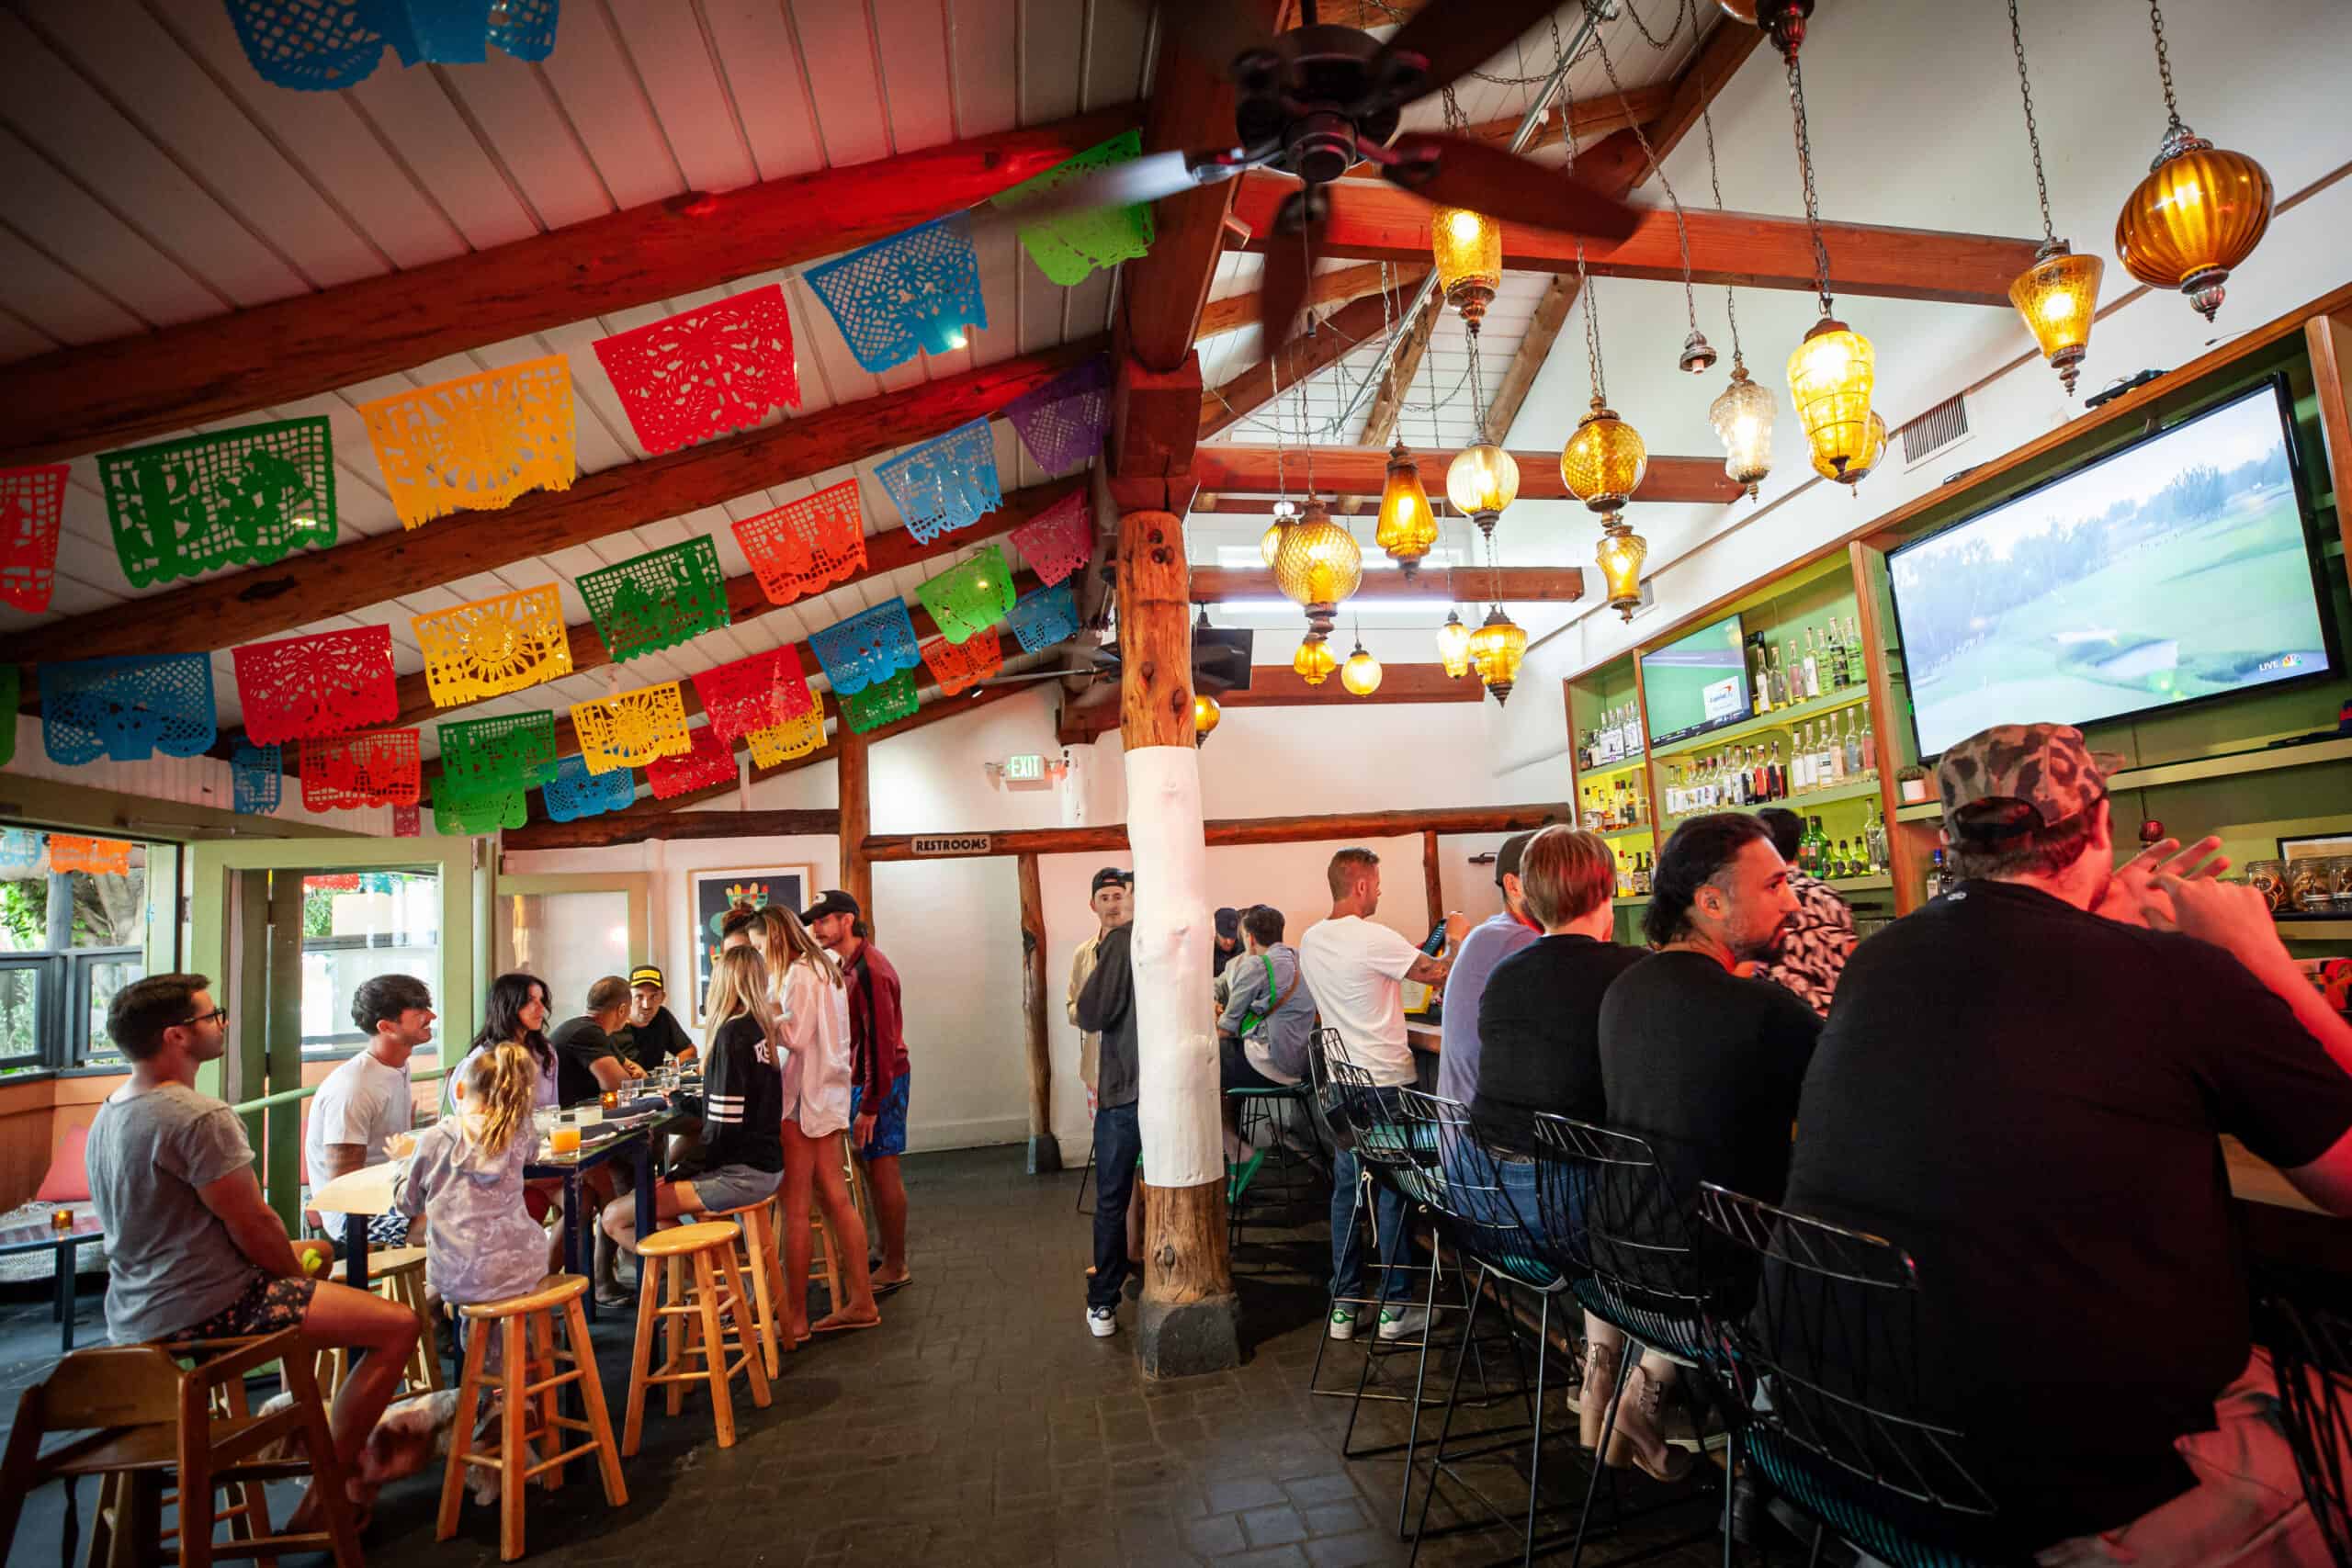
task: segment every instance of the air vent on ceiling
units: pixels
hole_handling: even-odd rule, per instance
[[[1902,425],[1897,433],[1903,443],[1905,463],[1907,468],[1952,445],[1970,433],[1964,396],[1956,395]]]

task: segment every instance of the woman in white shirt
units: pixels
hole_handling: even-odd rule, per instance
[[[813,1335],[876,1326],[881,1321],[872,1291],[865,1229],[848,1191],[844,1144],[851,1099],[852,1040],[847,994],[841,969],[790,910],[770,904],[751,931],[772,978],[783,1069],[785,1178],[782,1189],[785,1277],[788,1282],[807,1280],[814,1244],[808,1220],[812,1201],[824,1216],[846,1298],[833,1303],[828,1315],[812,1325],[807,1322],[806,1289],[787,1289],[786,1307],[796,1346]]]

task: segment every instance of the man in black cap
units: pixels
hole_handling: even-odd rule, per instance
[[[1475,1099],[1479,1079],[1479,1003],[1490,974],[1503,960],[1533,944],[1542,933],[1528,917],[1519,874],[1523,851],[1534,835],[1531,831],[1509,838],[1497,853],[1495,876],[1505,908],[1471,930],[1461,943],[1444,987],[1437,1085],[1439,1095],[1468,1106]]]
[[[1117,1305],[1131,1269],[1130,1220],[1141,1148],[1138,1117],[1137,1021],[1131,955],[1132,922],[1124,913],[1114,925],[1107,921],[1097,941],[1094,965],[1075,1001],[1075,1021],[1080,1029],[1097,1032],[1100,1043],[1092,1148],[1097,1186],[1097,1203],[1092,1224],[1094,1265],[1088,1275],[1086,1325],[1092,1336],[1102,1338],[1118,1333]]]
[[[611,1032],[612,1040],[642,1068],[650,1072],[673,1058],[681,1062],[692,1061],[698,1051],[694,1041],[665,1005],[665,973],[657,965],[647,964],[634,966],[628,976],[632,997],[628,1019],[621,1029]]]
[[[1098,932],[1080,944],[1074,954],[1066,1000],[1067,1016],[1073,1026],[1079,1026],[1078,1007],[1080,997],[1094,969],[1101,940],[1114,927],[1125,924],[1131,916],[1132,874],[1115,866],[1103,866],[1094,873],[1090,885],[1090,906],[1098,918]],[[1091,1096],[1096,1091],[1098,1077],[1099,1032],[1080,1028],[1080,1076]]]
[[[1890,1239],[1917,1261],[1917,1341],[1887,1347],[1918,1380],[1920,1416],[1962,1432],[1953,1456],[1996,1504],[2001,1540],[1985,1560],[2167,1563],[2326,1562],[2278,1416],[2276,1374],[2250,1337],[2248,1285],[2218,1137],[2233,1134],[2323,1210],[2352,1214],[2352,1026],[2333,1013],[2288,955],[2258,890],[2216,882],[2218,840],[2157,843],[2117,868],[2106,776],[2120,760],[2092,752],[2074,728],[2039,723],[1983,730],[1944,753],[1937,773],[1956,889],[1858,947],[1803,1085],[1788,1206]]]
[[[827,890],[800,917],[805,927],[841,961],[849,995],[853,1043],[852,1147],[865,1168],[884,1258],[872,1276],[876,1294],[886,1294],[911,1281],[907,1257],[908,1202],[899,1162],[906,1148],[910,1075],[903,1034],[902,996],[899,973],[868,940],[860,907],[846,890]]]

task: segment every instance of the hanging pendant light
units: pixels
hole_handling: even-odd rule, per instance
[[[1490,536],[1500,514],[1517,500],[1520,479],[1518,464],[1506,449],[1484,440],[1459,452],[1449,466],[1446,479],[1447,496],[1457,510],[1471,516],[1484,534]]]
[[[1792,56],[1804,39],[1806,22],[1814,9],[1815,0],[1719,0],[1723,10],[1730,17],[1762,29],[1784,56]]]
[[[1630,621],[1641,603],[1641,568],[1646,558],[1647,543],[1619,517],[1611,517],[1604,526],[1603,536],[1597,547],[1596,557],[1603,575],[1609,606],[1619,611],[1623,620]]]
[[[2152,23],[2168,119],[2167,130],[2148,175],[2129,196],[2116,223],[2115,244],[2119,258],[2132,276],[2152,287],[2179,289],[2211,322],[2222,301],[2226,277],[2245,262],[2264,236],[2273,209],[2275,193],[2268,175],[2257,162],[2243,153],[2219,149],[2187,128],[2177,110],[2159,4],[2151,0]]]
[[[1752,380],[1746,367],[1736,354],[1730,385],[1711,403],[1710,419],[1726,452],[1725,474],[1736,483],[1745,486],[1751,501],[1758,496],[1761,479],[1770,474],[1772,428],[1776,403],[1770,389]]]
[[[1205,693],[1196,693],[1193,702],[1193,716],[1196,747],[1202,745],[1221,721],[1221,708],[1214,697]]]
[[[1789,358],[1788,375],[1792,406],[1804,428],[1816,470],[1840,476],[1859,461],[1870,439],[1870,406],[1874,385],[1874,350],[1867,339],[1835,318],[1828,280],[1828,260],[1819,224],[1801,73],[1794,51],[1787,53],[1786,65],[1808,225],[1815,251],[1817,291],[1822,316]]]
[[[1448,618],[1437,634],[1437,645],[1442,663],[1448,676],[1458,678],[1467,673],[1471,667],[1471,646],[1473,632],[1462,622],[1457,609],[1450,609]]]
[[[1416,460],[1400,437],[1392,445],[1384,491],[1378,511],[1375,542],[1388,557],[1397,562],[1408,582],[1416,577],[1419,565],[1438,541],[1438,527]]]
[[[1884,453],[1888,438],[1888,431],[1883,417],[1873,411],[1869,416],[1866,437],[1862,446],[1843,469],[1833,469],[1816,454],[1814,459],[1814,468],[1822,477],[1854,488],[1877,467]]]
[[[1637,491],[1647,471],[1646,446],[1637,432],[1617,415],[1596,392],[1591,406],[1563,449],[1560,467],[1563,479],[1571,494],[1605,518],[1615,514]]]
[[[1337,604],[1351,596],[1360,585],[1363,567],[1360,545],[1348,529],[1331,520],[1321,499],[1311,498],[1303,515],[1285,529],[1272,568],[1279,591],[1306,610],[1311,629],[1328,634]]]
[[[1381,683],[1384,673],[1382,664],[1363,646],[1359,630],[1353,651],[1339,671],[1343,685],[1351,694],[1359,696],[1367,696],[1376,692]]]
[[[1295,520],[1295,507],[1286,500],[1278,500],[1273,504],[1273,518],[1261,536],[1260,547],[1262,561],[1269,570],[1274,566],[1285,531]]]
[[[1310,686],[1318,685],[1337,669],[1337,661],[1329,650],[1325,634],[1311,631],[1303,640],[1294,658],[1293,670]]]
[[[1498,603],[1493,605],[1485,622],[1470,636],[1471,659],[1481,684],[1495,696],[1499,705],[1505,703],[1514,686],[1528,643],[1528,632],[1510,620]]]
[[[1439,206],[1430,210],[1431,240],[1439,285],[1446,302],[1461,313],[1467,331],[1475,335],[1481,328],[1484,312],[1495,297],[1501,279],[1501,237],[1498,224],[1491,218],[1468,209]]]
[[[1713,367],[1718,358],[1717,353],[1700,330],[1694,325],[1690,333],[1678,361],[1678,367],[1684,372],[1697,374]]]
[[[2045,237],[2031,265],[2010,285],[2009,295],[2046,360],[2059,373],[2066,396],[2072,397],[2093,323],[2104,263],[2096,256],[2075,254],[2054,234],[2019,20],[2018,0],[2009,0],[2008,12],[2030,152]]]

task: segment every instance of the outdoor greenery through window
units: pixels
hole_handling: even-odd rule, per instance
[[[115,993],[144,974],[148,937],[147,844],[52,834],[13,827],[0,833],[0,1077],[69,1067],[118,1066],[122,1060],[107,1037],[104,1020]]]
[[[300,1044],[305,1057],[342,1059],[367,1040],[351,1018],[352,998],[362,982],[382,974],[407,974],[423,979],[437,998],[441,996],[440,894],[438,874],[430,870],[372,870],[308,874],[304,877]],[[435,1066],[435,1058],[417,1061],[419,1071]]]

